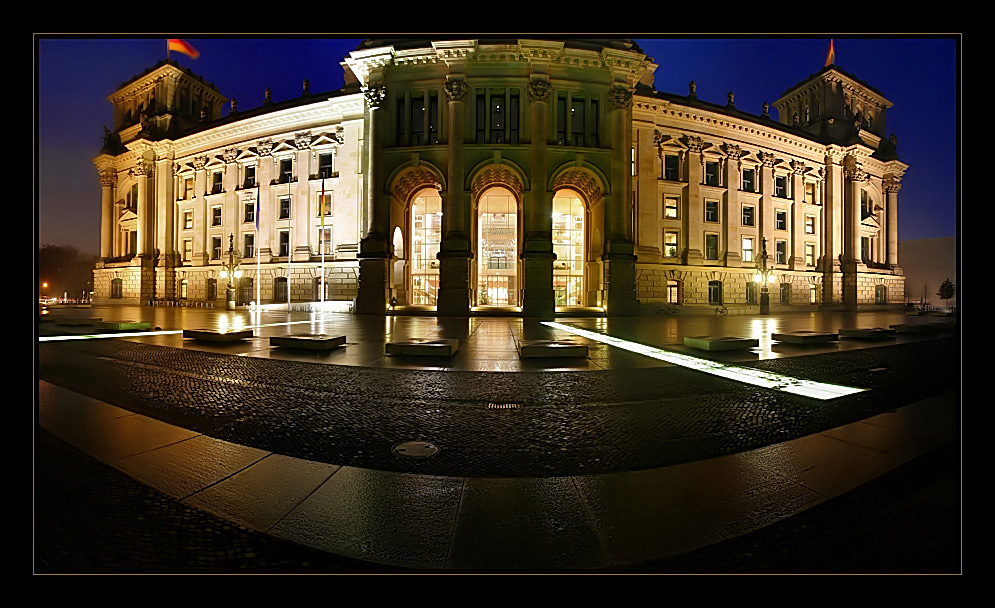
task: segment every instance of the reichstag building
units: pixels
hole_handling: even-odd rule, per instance
[[[231,275],[238,271],[235,307],[300,302],[348,303],[359,314],[385,315],[392,306],[420,307],[442,316],[465,316],[485,306],[521,312],[524,317],[547,318],[565,307],[601,308],[614,317],[673,302],[685,307],[743,306],[758,302],[758,267],[766,267],[774,307],[861,307],[902,303],[905,283],[898,261],[898,191],[907,166],[897,159],[895,137],[886,135],[887,99],[870,85],[832,65],[806,77],[757,114],[739,110],[731,93],[725,105],[697,100],[694,82],[683,92],[656,91],[653,78],[656,66],[632,40],[589,39],[425,40],[365,40],[342,61],[346,79],[341,90],[313,93],[304,81],[300,97],[242,109],[207,81],[168,58],[125,83],[111,97],[114,127],[94,161],[102,186],[100,260],[94,271],[94,302],[214,302],[223,307]]]

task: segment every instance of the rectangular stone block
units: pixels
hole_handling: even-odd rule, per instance
[[[777,333],[772,333],[771,338],[776,341],[797,344],[811,344],[835,341],[839,339],[839,333],[803,331],[793,331],[795,332]]]
[[[579,357],[587,357],[589,350],[587,345],[571,340],[522,340],[517,346],[519,354],[521,358]]]
[[[295,336],[276,336],[270,337],[270,346],[311,350],[328,350],[339,347],[345,343],[345,336],[333,336],[321,334],[313,334],[315,335]]]
[[[896,333],[895,329],[879,328],[853,328],[849,329],[841,328],[839,331],[839,337],[862,339],[878,339],[882,338],[893,337]]]
[[[151,326],[150,322],[123,321],[117,322],[105,321],[100,321],[95,324],[97,329],[122,330],[120,331],[131,330],[148,330]]]
[[[387,355],[398,356],[452,356],[458,350],[459,344],[457,339],[410,339],[391,342],[386,344],[385,351]]]
[[[183,329],[183,337],[202,341],[219,342],[233,342],[252,337],[253,333],[252,330],[238,330],[226,332],[222,332],[217,330],[199,329]]]
[[[759,339],[736,337],[717,337],[705,336],[691,337],[687,336],[683,338],[685,346],[707,351],[736,350],[752,348],[759,345]]]

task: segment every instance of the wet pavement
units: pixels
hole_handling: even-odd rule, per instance
[[[260,313],[119,307],[67,310],[62,314],[147,321],[165,331],[206,327],[253,327],[254,338],[226,346],[185,340],[178,333],[38,344],[40,425],[117,470],[104,470],[42,432],[36,464],[36,550],[41,570],[85,569],[86,540],[65,549],[73,535],[46,511],[69,476],[51,471],[97,468],[104,483],[130,488],[122,470],[160,491],[136,484],[123,493],[177,528],[164,535],[209,536],[225,546],[211,550],[146,548],[104,550],[112,569],[231,569],[347,571],[406,569],[515,570],[646,568],[669,571],[709,567],[691,557],[776,532],[900,476],[911,467],[937,471],[933,478],[905,473],[909,484],[949,484],[950,452],[958,437],[959,335],[956,326],[873,341],[849,340],[804,348],[771,341],[770,333],[935,322],[940,319],[885,313],[796,313],[772,317],[562,318],[559,323],[707,360],[870,390],[825,402],[723,379],[517,318],[436,319],[431,317],[364,318],[342,313]],[[462,346],[452,359],[385,357],[384,342],[409,337],[457,338]],[[567,337],[589,344],[589,358],[520,360],[516,341]],[[269,335],[345,334],[347,345],[324,355],[269,347]],[[686,335],[758,337],[759,348],[731,353],[707,353],[682,346]],[[722,571],[771,570],[731,558],[738,548],[707,561]],[[422,442],[439,450],[427,458],[412,458],[394,449],[403,442]],[[870,566],[821,561],[809,571],[879,571]],[[154,446],[132,444],[152,424],[162,424]],[[944,534],[943,570],[951,572],[950,535]],[[136,524],[118,539],[125,545],[143,535]],[[947,487],[946,520],[958,519],[960,505],[951,505]],[[67,329],[45,322],[39,327],[41,336]],[[51,458],[76,464],[45,468]],[[797,530],[788,535],[799,548],[805,545]],[[225,466],[206,467],[215,457]]]

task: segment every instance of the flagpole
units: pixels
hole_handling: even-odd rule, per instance
[[[256,211],[255,215],[256,235],[256,245],[254,253],[256,260],[256,296],[257,310],[260,310],[261,300],[261,276],[259,248],[261,244],[259,231],[260,219],[260,187],[258,178],[257,176],[256,197],[255,205]]]
[[[320,292],[320,296],[319,300],[323,307],[325,291],[325,269],[324,265],[325,257],[325,249],[327,245],[324,232],[325,200],[325,179],[323,175],[322,180],[322,189],[319,210],[321,217],[320,225],[321,231],[319,240],[321,251],[321,278],[319,284]]]

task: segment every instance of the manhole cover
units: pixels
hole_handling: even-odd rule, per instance
[[[416,458],[424,458],[429,457],[435,454],[439,451],[439,447],[429,442],[419,441],[409,441],[397,445],[392,449],[399,455]]]

